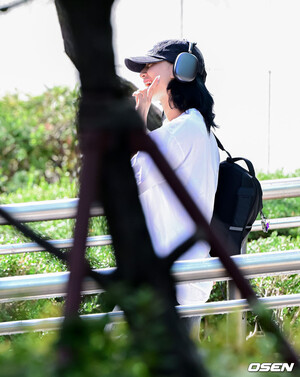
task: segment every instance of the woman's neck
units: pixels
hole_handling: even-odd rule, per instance
[[[174,107],[171,107],[169,102],[169,98],[166,98],[165,96],[165,98],[161,100],[161,105],[163,109],[165,115],[168,121],[170,121],[176,118],[182,114],[182,111]]]

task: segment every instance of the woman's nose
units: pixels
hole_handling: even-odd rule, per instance
[[[140,73],[140,77],[143,78],[146,76],[147,68],[146,67],[144,68],[143,69]]]

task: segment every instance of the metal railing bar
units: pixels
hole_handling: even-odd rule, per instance
[[[283,229],[285,229],[295,227],[300,227],[300,216],[297,216],[293,217],[280,218],[272,219],[268,219],[269,224],[270,226],[270,230]],[[251,231],[262,231],[262,227],[261,222],[260,220],[256,220],[253,224]]]
[[[10,255],[22,253],[39,252],[44,251],[44,248],[33,242],[29,243],[24,243],[10,244],[0,245],[0,255]],[[270,230],[285,229],[295,227],[300,227],[300,216],[295,216],[297,217],[292,217],[273,219],[268,220],[270,225]],[[86,245],[87,247],[112,245],[112,239],[110,235],[102,235],[98,236],[88,237]],[[73,244],[73,238],[67,239],[51,240],[48,242],[57,248],[62,249],[68,249],[72,248]],[[260,220],[256,220],[253,225],[251,231],[262,231],[262,228]]]
[[[78,201],[77,197],[73,199],[67,199],[22,203],[1,205],[2,208],[6,210],[11,214],[13,214],[16,219],[23,222],[31,222],[63,219],[72,218],[76,216]],[[292,178],[273,180],[269,180],[261,181],[263,192],[263,200],[276,199],[288,197],[295,197],[300,196],[300,177]],[[98,203],[91,208],[91,216],[102,216],[104,213],[102,206]],[[4,225],[7,224],[5,220],[0,217],[0,225]]]
[[[285,198],[296,197],[300,196],[300,177],[296,177],[294,178],[285,178],[272,180],[268,180],[260,181],[262,187],[263,193],[263,198],[264,200]]]
[[[0,255],[15,254],[27,252],[35,252],[44,251],[44,248],[33,242],[31,243],[24,243],[10,244],[0,245]],[[98,236],[88,237],[86,245],[88,247],[99,246],[103,246],[112,244],[112,239],[110,235],[102,235]],[[71,239],[67,239],[51,240],[48,242],[57,248],[62,249],[67,249],[72,248],[73,244],[73,238]]]
[[[78,199],[74,198],[75,199],[48,200],[50,201],[31,202],[12,204],[1,205],[1,207],[12,215],[18,220],[25,223],[30,222],[67,219],[75,218],[77,213]],[[92,207],[90,212],[90,216],[101,216],[105,214],[103,208],[99,203],[95,203]],[[0,216],[0,225],[5,225],[8,223]]]
[[[67,272],[45,274],[6,277],[0,279],[0,302],[10,302],[18,300],[46,298],[51,297],[59,297],[65,294],[69,273]],[[232,257],[244,275],[248,278],[284,274],[292,274],[300,272],[300,250],[291,250],[293,251],[275,252],[237,255]],[[202,259],[189,261],[179,261],[175,262],[172,268],[172,273],[178,284],[187,282],[204,281],[210,280],[217,281],[223,281],[231,279],[219,259],[220,258],[206,258]],[[84,284],[82,294],[91,294],[101,292],[100,287],[90,278],[86,278]],[[114,267],[105,269],[97,269],[96,271],[103,273],[110,273],[114,271]]]
[[[0,303],[4,303],[23,300],[28,300],[46,298],[62,297],[66,295],[66,288],[69,277],[69,271],[64,272],[50,273],[43,274],[29,275],[0,278]],[[100,293],[104,290],[92,279],[87,277],[84,282],[84,285],[81,292],[83,295],[88,294]],[[107,268],[105,269],[101,269],[95,270],[103,273],[110,273],[114,271],[114,268]]]
[[[27,252],[35,252],[44,251],[44,249],[36,243],[32,242],[33,243],[24,243],[10,244],[0,245],[0,255],[15,254]],[[300,227],[300,216],[295,216],[297,217],[292,217],[273,219],[268,220],[270,225],[270,230],[283,229],[295,227]],[[103,246],[112,244],[112,239],[110,235],[103,235],[99,236],[87,237],[87,247],[98,246]],[[63,249],[67,249],[72,248],[73,244],[73,239],[61,239],[57,240],[53,240],[49,241],[52,245],[58,248]],[[260,220],[254,222],[251,231],[262,231],[262,228]]]
[[[239,300],[231,300],[227,301],[211,302],[198,305],[191,305],[177,306],[177,310],[180,316],[184,317],[198,315],[203,316],[221,314],[231,313],[239,311],[252,311],[247,302],[244,298]],[[57,330],[61,327],[64,317],[55,317],[53,318],[49,318],[30,320],[13,321],[0,323],[0,335],[8,335],[27,332],[30,331],[48,331]],[[269,309],[273,309],[285,307],[291,307],[300,306],[300,294],[294,294],[290,295],[276,296],[260,298],[258,299]],[[108,315],[113,322],[118,322],[123,320],[123,311],[112,311],[114,312],[84,315],[80,316],[83,320],[98,320]]]
[[[193,306],[191,305],[179,306],[178,310],[181,316],[186,316],[199,315],[203,316],[208,315],[213,315],[231,313],[238,311],[250,311],[252,310],[248,303],[246,299],[239,299],[235,300],[231,300],[214,302],[208,302],[201,305],[197,305]],[[292,294],[290,295],[274,296],[259,298],[260,301],[269,309],[276,309],[280,308],[300,306],[300,294]]]
[[[234,255],[232,257],[246,278],[253,278],[274,275],[299,273],[300,269],[300,250],[290,250],[286,251],[259,253]],[[218,258],[206,258],[201,260],[183,261],[178,261],[174,263],[172,271],[175,279],[178,283],[191,282],[201,280],[203,281],[208,280],[219,281],[232,280]]]

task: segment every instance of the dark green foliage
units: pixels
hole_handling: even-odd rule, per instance
[[[73,178],[78,175],[79,165],[79,159],[75,120],[78,94],[78,89],[72,90],[60,87],[55,87],[38,96],[28,96],[24,99],[17,94],[7,95],[0,100],[0,149],[1,153],[0,170],[0,192],[8,192],[13,191],[22,186],[29,186],[33,184],[39,184],[42,177],[48,182],[57,182],[63,174]]]

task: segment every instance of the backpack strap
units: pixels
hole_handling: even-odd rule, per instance
[[[225,149],[220,141],[215,134],[213,134],[216,140],[218,147],[228,155],[227,161],[233,163],[234,163],[241,160],[245,162],[248,168],[248,170],[251,176],[255,177],[255,171],[252,163],[247,159],[240,157],[232,158],[231,154]]]
[[[226,153],[231,160],[232,158],[232,157],[230,153],[225,149],[220,141],[214,133],[213,134],[216,140],[217,144],[219,148],[220,149]]]
[[[251,176],[254,177],[255,177],[255,172],[252,162],[245,158],[239,157],[235,157],[237,158],[227,158],[227,161],[234,163],[238,161],[242,161],[241,160],[245,162],[248,168],[248,170]]]

